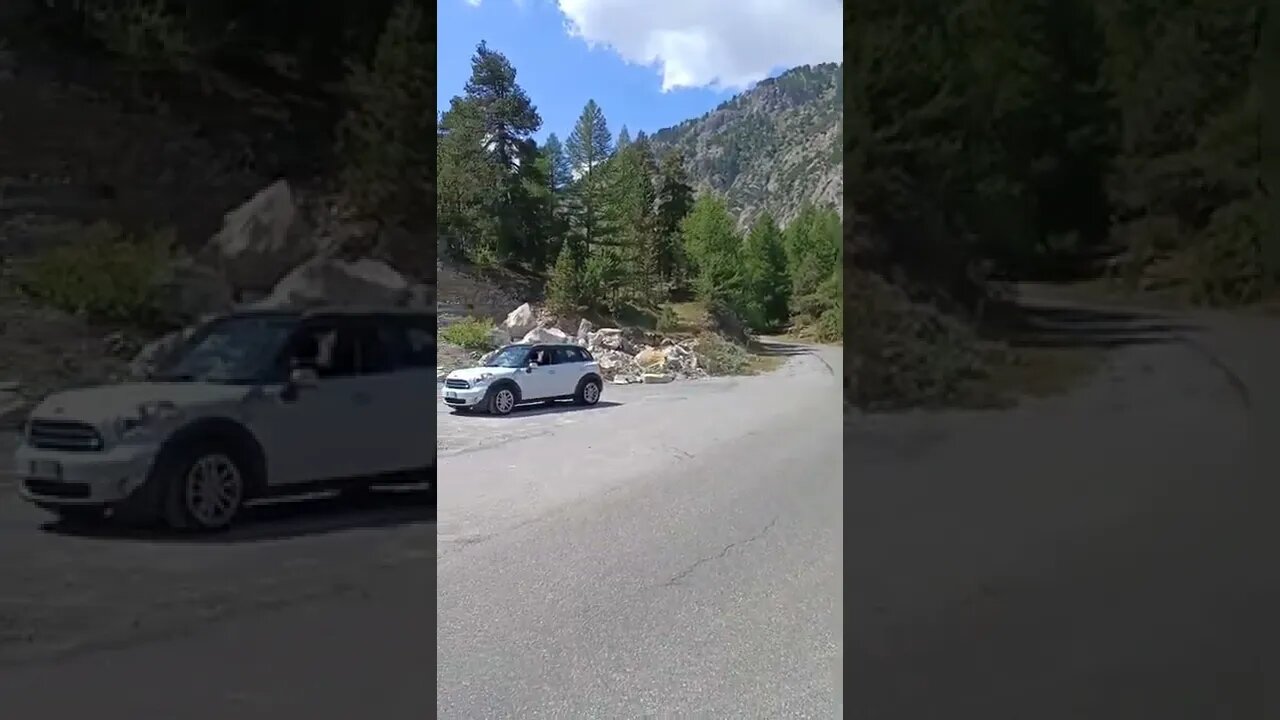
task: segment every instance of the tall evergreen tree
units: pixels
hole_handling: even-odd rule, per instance
[[[788,260],[781,233],[771,214],[765,212],[756,221],[745,239],[743,251],[744,269],[744,287],[750,309],[749,317],[758,331],[777,328],[785,324],[789,317],[789,300],[792,289],[788,271]]]
[[[606,180],[603,169],[612,152],[612,140],[603,111],[594,101],[589,99],[564,146],[572,171],[576,177],[572,194],[574,210],[573,216],[575,233],[589,248],[594,244],[608,238],[602,222],[602,206],[606,189]]]
[[[621,151],[632,142],[632,139],[629,131],[625,124],[621,128],[618,134],[616,144],[616,151]]]

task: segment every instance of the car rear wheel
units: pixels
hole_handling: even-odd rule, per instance
[[[578,404],[586,406],[595,405],[599,401],[601,394],[602,386],[599,380],[593,379],[586,379],[579,384],[575,399]]]
[[[494,415],[504,416],[510,414],[514,408],[517,402],[515,393],[511,388],[503,386],[495,389],[491,394],[489,399],[488,408],[489,412]]]

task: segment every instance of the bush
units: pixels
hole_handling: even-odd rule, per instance
[[[664,306],[660,311],[656,319],[655,328],[659,333],[671,333],[679,331],[681,328],[680,316],[669,306]]]
[[[848,296],[845,302],[851,312],[845,344],[851,355],[846,365],[845,389],[847,399],[854,405],[870,410],[892,410],[913,407],[986,406],[1001,399],[992,396],[990,381],[995,353],[985,348],[969,326],[931,306],[912,302],[905,292],[874,273],[851,271],[845,285]]]
[[[447,342],[469,350],[478,351],[486,351],[493,348],[492,334],[495,328],[494,324],[486,320],[474,318],[468,318],[445,327],[440,332],[441,338]]]
[[[173,259],[173,242],[171,233],[152,233],[140,237],[132,236],[109,224],[99,224],[91,227],[84,239],[54,249],[38,256],[19,276],[19,283],[23,290],[35,300],[62,310],[99,321],[120,322],[145,327],[157,324],[161,316],[155,297],[155,283],[160,274]]]
[[[701,367],[710,375],[744,375],[750,367],[751,358],[745,348],[715,334],[707,334],[700,337],[695,349]]]

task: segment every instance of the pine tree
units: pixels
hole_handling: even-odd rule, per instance
[[[555,133],[550,133],[542,149],[543,154],[548,160],[549,169],[548,178],[550,182],[550,189],[555,192],[561,192],[573,182],[573,175],[569,160],[565,153],[563,145]]]
[[[432,222],[436,188],[431,171],[435,121],[434,50],[430,27],[419,5],[411,0],[400,0],[388,19],[369,66],[355,65],[346,83],[354,103],[338,127],[338,150],[343,162],[342,182],[350,199],[367,214],[387,221],[426,224]]]
[[[684,247],[681,237],[681,224],[693,206],[693,190],[689,182],[682,155],[677,150],[664,155],[659,164],[657,188],[657,215],[656,219],[658,271],[661,278],[672,285],[682,284],[686,272]]]
[[[745,239],[743,252],[744,260],[744,288],[749,308],[748,319],[754,321],[753,326],[755,330],[766,330],[781,327],[789,319],[789,300],[792,289],[787,267],[788,263],[781,232],[769,213],[765,212],[756,221]]]
[[[685,246],[697,269],[695,287],[700,297],[711,303],[721,303],[740,313],[744,310],[741,265],[741,242],[723,200],[715,195],[707,194],[698,198],[682,224],[682,232]]]
[[[454,97],[440,124],[446,129],[439,150],[442,166],[438,171],[442,180],[455,186],[444,193],[450,206],[440,212],[441,228],[458,234],[471,233],[466,241],[453,241],[467,246],[463,252],[474,261],[488,263],[521,258],[537,262],[545,246],[539,219],[529,217],[529,213],[541,213],[542,201],[530,195],[537,182],[529,182],[538,169],[524,166],[535,162],[536,154],[531,135],[541,126],[541,119],[524,90],[516,82],[516,71],[506,57],[480,42],[472,59],[472,73],[461,97]]]
[[[566,313],[576,311],[585,299],[583,269],[583,264],[579,256],[576,243],[566,242],[562,246],[546,288],[547,302],[552,311]]]
[[[623,125],[618,134],[616,144],[616,151],[620,152],[628,146],[632,141],[631,136],[627,127]]]
[[[593,245],[606,237],[607,233],[602,222],[602,207],[606,184],[603,169],[612,152],[612,140],[603,111],[593,100],[589,99],[565,145],[566,156],[576,178],[572,192],[574,209],[573,218],[576,232],[580,235],[589,254]]]
[[[517,170],[522,146],[542,125],[541,117],[525,91],[516,81],[516,71],[504,54],[491,50],[483,40],[478,46],[471,62],[472,72],[464,88],[464,97],[480,108],[485,119],[489,148],[501,166],[513,173]]]

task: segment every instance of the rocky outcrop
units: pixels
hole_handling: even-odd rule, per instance
[[[382,261],[367,259],[349,261],[320,257],[305,262],[292,270],[275,286],[268,297],[256,303],[257,307],[284,308],[299,308],[326,305],[348,305],[402,307],[424,299],[422,288],[414,286],[401,274]]]
[[[222,228],[209,242],[201,254],[201,260],[217,269],[235,291],[262,292],[270,290],[292,270],[321,250],[303,215],[299,210],[288,182],[282,179],[277,181],[225,215]]]

